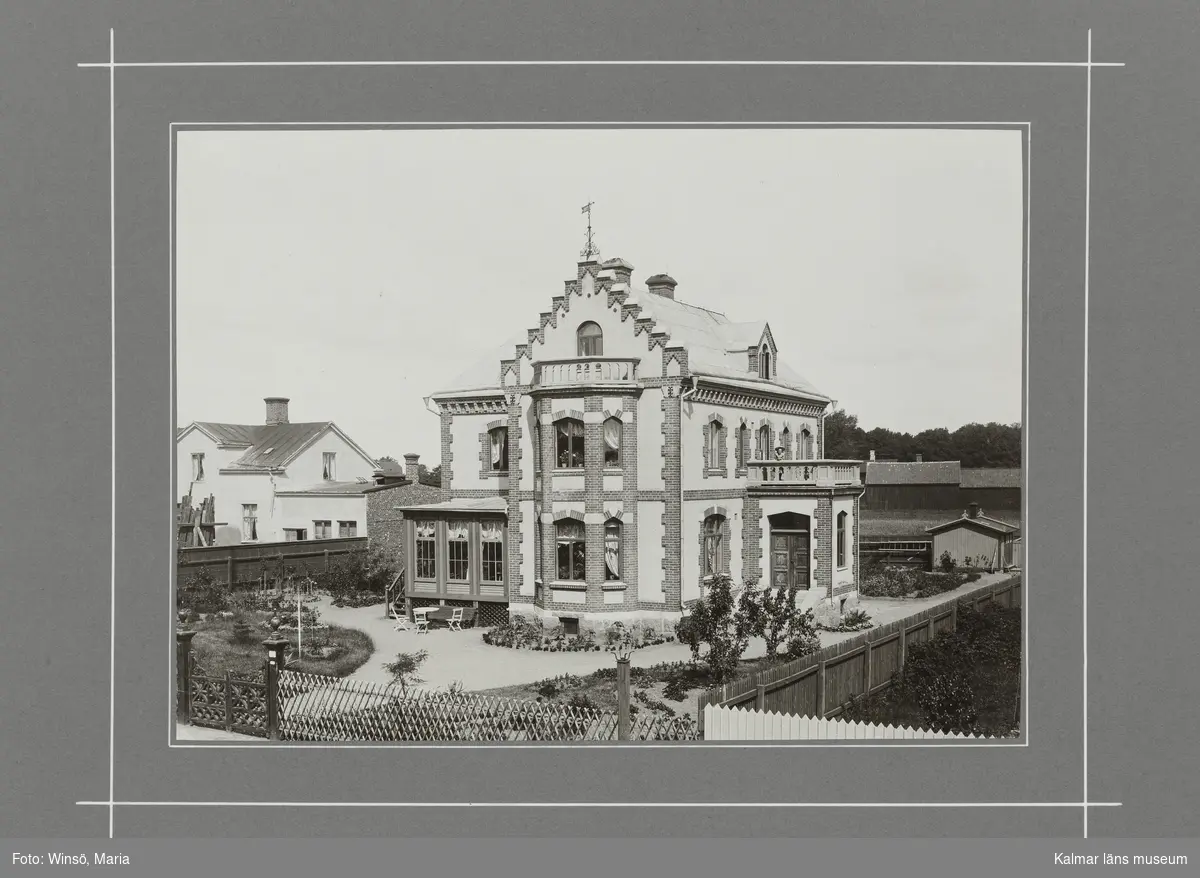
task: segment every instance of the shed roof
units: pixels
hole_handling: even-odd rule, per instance
[[[920,485],[937,484],[956,485],[960,484],[961,471],[959,461],[940,461],[936,462],[868,462],[866,466],[866,485]]]
[[[507,513],[507,499],[503,497],[488,497],[486,498],[457,498],[437,503],[425,504],[398,505],[394,508],[404,511],[411,508],[424,512],[474,512]]]
[[[1020,468],[962,468],[961,473],[961,487],[966,488],[1022,488],[1022,472]]]
[[[925,531],[930,534],[939,533],[965,526],[976,526],[1000,534],[1011,534],[1019,532],[1019,528],[1002,521],[981,514],[975,518],[970,518],[965,512],[962,517],[933,526]]]

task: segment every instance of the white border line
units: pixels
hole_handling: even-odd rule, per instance
[[[78,806],[118,805],[128,807],[278,807],[333,808],[544,808],[599,809],[609,808],[688,809],[717,809],[740,808],[775,809],[825,808],[918,808],[937,809],[960,808],[1059,808],[1122,807],[1122,802],[877,802],[667,802],[376,802],[316,802],[294,801],[269,802],[253,801],[136,801],[117,802],[77,801]]]
[[[371,130],[376,126],[399,131],[417,128],[457,129],[474,125],[502,127],[526,126],[530,130],[546,127],[588,127],[598,125],[627,126],[744,128],[751,126],[797,130],[855,126],[909,130],[950,130],[959,126],[1025,131],[1027,154],[1031,122],[813,122],[710,122],[704,123],[544,122],[476,123],[355,123],[169,122],[172,145],[176,130],[223,130],[227,128],[249,127],[266,131],[274,128],[321,127]],[[355,743],[290,743],[256,740],[245,744],[225,741],[171,742],[171,731],[175,724],[174,703],[175,674],[168,673],[168,704],[172,707],[168,727],[168,747],[172,749],[259,749],[265,747],[275,750],[422,750],[443,749],[472,751],[483,750],[582,750],[627,749],[631,745],[617,742],[555,743],[438,743],[394,742],[383,744]],[[708,742],[666,743],[636,742],[636,749],[693,749],[906,748],[1029,748],[1028,715],[1029,661],[1025,661],[1022,674],[1026,700],[1022,711],[1023,742],[951,741],[919,744],[904,740],[881,740],[863,743],[833,739],[818,741],[767,742]],[[1027,586],[1022,569],[1022,599],[1024,635],[1023,651],[1028,654],[1026,594]],[[170,590],[171,610],[169,618],[174,618],[174,594],[178,586],[174,552],[170,558],[170,579],[176,586]],[[170,228],[174,229],[174,204],[175,170],[173,161],[170,172],[171,208]],[[175,473],[174,414],[171,410],[172,467]],[[175,660],[174,630],[171,626],[169,671]],[[1030,218],[1028,197],[1023,208],[1027,241]],[[176,279],[173,268],[169,279],[173,303]],[[1028,258],[1026,254],[1026,282],[1024,296],[1028,302]],[[170,263],[173,267],[175,241],[172,233]],[[1024,315],[1025,334],[1029,331],[1028,306]],[[1026,393],[1024,418],[1028,420],[1028,397]],[[177,490],[172,479],[172,505]],[[1026,462],[1022,460],[1022,472],[1026,475]],[[172,399],[175,388],[172,370]],[[1026,361],[1026,386],[1029,380]]]
[[[1089,348],[1090,324],[1090,184],[1091,150],[1092,74],[1092,30],[1087,31],[1087,45],[1088,63],[1086,83],[1085,198],[1085,208],[1084,320],[1083,433],[1082,454],[1083,476],[1082,513],[1082,556],[1083,674],[1083,737],[1082,741],[1083,763],[1083,837],[1088,838],[1088,610],[1087,602],[1088,576],[1087,564],[1088,550],[1088,414],[1090,357]]]
[[[756,60],[744,61],[726,60],[445,60],[387,60],[383,61],[249,61],[123,62],[114,66],[126,68],[277,68],[300,67],[683,67],[965,67],[988,68],[1050,68],[1125,67],[1124,62],[1056,62],[926,61],[872,61]],[[104,68],[110,65],[102,62],[80,62],[78,68]]]
[[[116,592],[116,523],[117,519],[116,492],[117,481],[116,472],[117,447],[116,434],[116,286],[115,167],[115,29],[110,28],[109,88],[110,134],[110,365],[111,445],[111,536],[110,559],[110,667],[109,756],[109,839],[114,838],[115,732],[115,650]]]

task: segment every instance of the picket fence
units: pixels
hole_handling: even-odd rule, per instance
[[[708,704],[704,709],[704,741],[775,741],[822,740],[987,739],[987,736],[966,735],[959,733],[871,724],[841,719],[820,719]]]

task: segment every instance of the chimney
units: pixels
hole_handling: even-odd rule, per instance
[[[648,290],[651,294],[660,296],[673,300],[677,282],[667,274],[657,274],[647,279],[646,283]]]
[[[631,274],[634,268],[631,264],[624,260],[619,258],[614,258],[601,263],[601,269],[605,271],[611,271],[614,277],[615,284],[624,284],[628,286],[632,284]]]
[[[876,459],[876,455],[874,450],[870,450],[869,453],[869,461],[873,463]]]
[[[288,412],[289,399],[280,397],[271,397],[263,399],[266,405],[266,415],[265,424],[268,426],[280,425],[289,423]]]
[[[419,481],[419,468],[418,463],[419,459],[419,455],[414,453],[404,454],[405,468],[405,477],[415,484]]]
[[[918,463],[922,463],[923,461],[923,456],[920,452],[915,455],[915,462]]]
[[[969,504],[968,518],[975,519],[979,517],[980,511],[979,505],[976,501]]]

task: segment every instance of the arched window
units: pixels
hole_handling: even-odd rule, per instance
[[[622,429],[622,422],[616,418],[607,418],[603,424],[602,434],[604,449],[604,467],[620,467],[620,441]]]
[[[603,336],[601,328],[597,323],[589,321],[580,325],[577,331],[578,349],[578,357],[603,356]]]
[[[708,427],[707,460],[706,464],[709,470],[721,470],[725,464],[722,458],[722,440],[723,426],[719,421],[713,420]]]
[[[556,435],[556,464],[559,469],[566,469],[582,468],[584,464],[584,426],[582,421],[570,418],[565,418],[555,422]]]
[[[771,452],[771,430],[769,425],[763,425],[758,432],[758,442],[756,450],[756,458],[759,460],[770,460],[773,456]]]
[[[782,446],[784,459],[792,459],[791,433],[790,430],[786,425],[781,432],[780,437],[780,445]]]
[[[489,431],[491,455],[491,470],[496,471],[508,471],[508,427],[498,427]]]
[[[620,581],[621,526],[621,522],[616,519],[610,519],[605,523],[604,540],[605,581]]]
[[[837,565],[840,569],[847,566],[846,555],[846,533],[847,513],[843,511],[837,515],[836,545]]]
[[[703,577],[711,576],[727,572],[725,557],[724,532],[725,517],[718,514],[707,516],[703,524]]]
[[[772,378],[771,355],[769,350],[765,345],[760,352],[759,361],[759,369],[760,377],[767,379]]]
[[[586,573],[586,552],[585,529],[583,522],[573,519],[562,519],[556,523],[557,563],[557,578],[561,581],[585,581]]]
[[[748,459],[750,455],[750,447],[749,428],[744,422],[738,427],[737,458],[737,464],[739,468],[745,468]]]
[[[806,460],[814,459],[813,450],[813,438],[808,428],[803,428],[800,434],[800,446],[798,449],[798,458]]]

